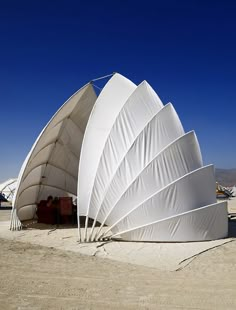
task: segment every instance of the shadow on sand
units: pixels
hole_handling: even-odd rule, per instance
[[[77,222],[77,218],[75,222],[73,223],[60,223],[52,225],[50,224],[38,223],[36,219],[34,220],[24,221],[23,224],[23,229],[33,229],[46,230],[51,229],[49,230],[58,229],[63,229],[76,228],[78,227]],[[80,220],[80,227],[83,228],[85,227],[85,221],[86,217],[81,217]],[[92,227],[93,224],[93,220],[89,218],[88,223],[88,227]],[[99,222],[96,222],[95,227],[101,226]]]

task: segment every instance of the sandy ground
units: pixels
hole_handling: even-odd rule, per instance
[[[207,251],[195,257],[177,271],[170,271],[119,262],[95,256],[90,256],[68,250],[62,250],[23,242],[23,237],[18,241],[19,236],[12,233],[13,239],[6,238],[0,233],[0,309],[131,309],[236,309],[236,250],[235,233],[236,223],[231,221],[231,233],[232,241]],[[0,211],[0,225],[3,229],[8,220],[9,211]],[[64,243],[67,237],[70,241],[71,230],[61,229],[66,238],[59,240]],[[19,233],[26,235],[32,231],[27,230]],[[44,233],[48,232],[45,228]]]
[[[9,230],[9,221],[6,221],[6,215],[3,214],[7,212],[1,211],[2,217],[5,221],[2,221],[0,227],[0,238],[21,242],[25,242],[62,250],[76,252],[81,254],[115,260],[121,262],[139,265],[154,268],[160,270],[173,271],[182,268],[187,264],[189,264],[194,257],[200,253],[209,249],[220,246],[225,243],[233,241],[231,237],[218,240],[200,242],[170,243],[126,242],[117,241],[82,243],[78,243],[78,231],[77,227],[60,225],[59,227],[55,226],[29,222],[27,224],[27,229],[13,232]],[[82,234],[84,234],[84,229],[82,229]]]

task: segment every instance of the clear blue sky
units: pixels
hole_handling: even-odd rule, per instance
[[[78,1],[15,1],[0,1],[0,84],[1,124],[0,181],[17,175],[21,165],[32,144],[48,120],[68,97],[89,80],[116,71],[126,76],[138,84],[145,79],[149,82],[165,103],[172,102],[177,110],[186,131],[194,129],[198,137],[205,164],[211,163],[220,168],[229,168],[236,167],[235,157],[236,101],[236,1],[129,1]]]

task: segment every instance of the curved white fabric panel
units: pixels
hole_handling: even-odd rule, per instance
[[[140,226],[172,216],[208,205],[216,203],[214,169],[213,165],[203,167],[187,174],[166,186],[137,206],[134,206],[132,203],[118,210],[121,218],[112,229],[112,232],[117,233],[117,232],[131,229]]]
[[[35,217],[36,209],[35,205],[28,205],[24,207],[22,207],[22,208],[18,210],[18,218],[22,219],[20,220],[23,221],[30,219],[28,218],[33,219]]]
[[[111,190],[107,195],[100,213],[104,217],[105,225],[112,225],[119,219],[119,209],[124,208],[131,203],[134,206],[143,201],[151,195],[168,184],[190,172],[201,167],[202,165],[202,160],[200,151],[196,136],[193,131],[182,136],[161,150],[151,162],[149,160],[143,167],[138,175],[136,173],[133,157],[131,156],[129,161],[124,163],[124,167],[120,169],[115,182],[111,182]],[[135,163],[143,161],[137,159],[141,155],[140,144],[139,143],[134,151],[132,155],[136,158]],[[148,156],[144,151],[144,158]],[[125,172],[125,178],[121,176]]]
[[[80,215],[88,215],[89,209],[90,199],[98,166],[105,144],[115,120],[123,106],[136,87],[132,82],[119,74],[115,74],[107,83],[100,94],[95,104],[88,122],[84,137],[79,168],[78,197],[79,197],[78,202],[80,210]]]
[[[90,114],[97,97],[91,84],[88,84],[82,88],[69,99],[58,111],[52,118],[43,130],[36,141],[26,159],[21,169],[18,182],[18,186],[14,203],[14,209],[16,209],[20,220],[31,219],[34,212],[32,211],[36,204],[42,199],[46,199],[48,195],[56,196],[58,193],[60,196],[77,195],[77,181],[80,152],[85,128]],[[18,212],[22,207],[25,211]]]
[[[182,241],[180,242],[188,241],[211,240],[223,238],[227,237],[228,231],[227,202],[223,201],[224,202],[217,203],[190,211],[162,220],[125,232],[118,233],[124,240],[141,241],[158,241],[175,242]]]
[[[116,171],[137,137],[142,132],[144,128],[154,116],[156,113],[162,109],[163,105],[160,99],[146,81],[143,81],[136,89],[129,98],[123,107],[115,121],[105,145],[99,164],[95,180],[91,197],[89,217],[96,218],[95,214],[103,199],[106,191]]]

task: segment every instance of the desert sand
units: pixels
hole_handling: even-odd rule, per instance
[[[106,244],[79,245],[76,241],[76,228],[70,227],[57,229],[50,227],[30,227],[19,232],[12,232],[8,231],[9,217],[9,211],[0,210],[0,257],[1,261],[0,274],[0,309],[122,309],[236,309],[236,245],[235,238],[236,224],[235,220],[230,220],[230,234],[229,238],[212,243],[166,244],[150,244],[145,247],[129,243],[133,247],[129,255],[125,254],[120,261],[114,261],[114,248],[117,253],[124,251],[126,245]],[[138,256],[150,255],[151,246],[154,250],[150,260],[137,259]],[[229,206],[234,209],[236,205],[236,200],[231,200]]]

